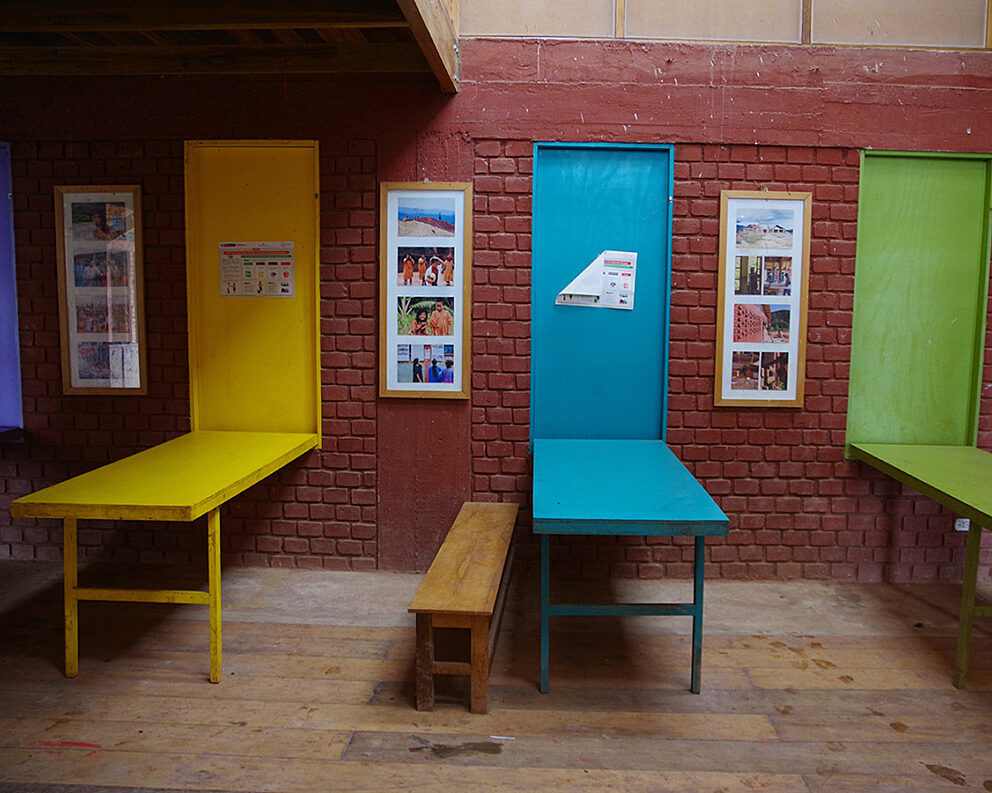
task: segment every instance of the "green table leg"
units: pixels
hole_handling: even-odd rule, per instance
[[[954,687],[964,689],[969,665],[969,654],[973,620],[975,615],[975,604],[982,529],[978,523],[972,520],[968,534],[962,598],[959,621],[959,629],[955,664]]]

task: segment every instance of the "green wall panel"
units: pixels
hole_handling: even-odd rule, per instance
[[[896,154],[868,152],[863,156],[860,182],[852,347],[846,442],[971,445],[975,444],[988,288],[989,156]]]

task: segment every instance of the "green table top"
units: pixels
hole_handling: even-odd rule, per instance
[[[992,454],[972,446],[853,443],[850,447],[851,456],[864,462],[949,508],[961,516],[975,521],[986,528],[992,528]]]

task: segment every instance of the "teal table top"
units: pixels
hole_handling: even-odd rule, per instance
[[[537,534],[681,535],[692,536],[728,534],[728,518],[663,441],[635,440],[588,440],[536,439],[534,445],[533,527]]]

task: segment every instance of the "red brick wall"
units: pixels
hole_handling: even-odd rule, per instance
[[[189,429],[182,141],[14,143],[12,158],[24,411],[29,443],[0,445],[0,559],[56,559],[60,553],[61,531],[57,521],[11,520],[5,506],[11,499],[169,439]],[[321,330],[323,445],[222,508],[223,545],[226,563],[371,570],[376,561],[376,202],[377,190],[375,144],[371,140],[321,141]],[[142,188],[149,394],[145,397],[63,396],[61,388],[53,201],[54,184],[140,184]],[[204,553],[203,525],[85,521],[79,528],[80,558],[179,563]]]
[[[859,538],[839,535],[848,528],[843,500],[852,496],[850,466],[842,461],[855,249],[858,153],[854,150],[712,144],[677,147],[672,332],[669,441],[732,518],[729,536],[711,541],[710,556],[722,577],[872,578],[876,559],[861,556]],[[713,408],[717,259],[720,191],[726,189],[809,191],[813,194],[805,408],[800,409]],[[688,573],[687,546],[677,558],[670,547],[663,558]],[[661,565],[645,563],[652,574],[667,572]]]
[[[922,581],[960,577],[963,536],[950,531],[951,515],[863,466],[843,460],[858,172],[857,147],[992,151],[992,128],[984,122],[992,95],[992,53],[949,53],[796,47],[472,40],[462,43],[462,91],[443,98],[428,77],[295,76],[120,78],[115,84],[128,100],[108,115],[93,81],[70,79],[0,79],[0,116],[13,146],[15,221],[27,445],[0,445],[0,558],[58,558],[61,531],[54,522],[9,519],[9,499],[179,434],[188,426],[182,140],[194,138],[319,138],[321,147],[321,312],[324,445],[224,507],[224,550],[227,563],[351,569],[424,567],[460,497],[523,502],[522,557],[534,559],[534,543],[527,537],[531,141],[535,140],[676,142],[669,441],[731,517],[731,535],[707,544],[712,577],[889,578]],[[424,179],[474,182],[473,387],[470,405],[450,407],[408,399],[403,406],[376,398],[378,181]],[[802,410],[712,407],[719,196],[721,188],[812,190],[814,194],[806,396]],[[141,183],[143,194],[150,392],[147,397],[66,397],[61,395],[52,186],[91,183]],[[616,575],[649,577],[689,574],[691,544],[661,538],[563,542],[557,545],[558,572],[580,576]],[[84,523],[83,557],[180,563],[203,555],[202,526]],[[400,443],[409,426],[426,427],[434,458],[457,446],[450,478],[414,518]],[[984,388],[979,445],[992,449],[992,388]],[[992,358],[987,357],[985,384],[992,382]],[[443,443],[430,427],[445,425]]]
[[[964,535],[951,531],[952,516],[927,499],[916,496],[859,463],[843,460],[853,297],[859,153],[852,149],[773,146],[676,145],[668,442],[730,517],[730,535],[708,542],[708,575],[724,578],[788,578],[922,581],[958,579],[963,563]],[[720,190],[806,190],[813,194],[806,393],[803,409],[713,408]],[[527,444],[528,409],[529,213],[532,146],[528,141],[476,141],[476,287],[473,400],[473,486],[476,499],[527,501],[529,490]],[[557,572],[563,576],[691,577],[692,540],[661,538],[558,540]],[[992,398],[983,401],[983,445],[990,449]]]
[[[730,536],[710,541],[708,573],[714,577],[933,580],[959,577],[964,537],[950,530],[951,515],[843,456],[856,227],[858,153],[853,149],[699,144],[676,146],[669,442],[731,518]],[[30,444],[2,447],[4,501],[174,436],[188,427],[181,142],[151,141],[16,144],[13,155],[25,412]],[[321,142],[321,318],[324,446],[246,493],[224,508],[224,547],[228,563],[371,570],[377,560],[376,297],[376,159],[373,141]],[[721,189],[807,190],[814,193],[805,406],[801,411],[712,407],[719,200]],[[471,404],[471,498],[528,502],[529,310],[532,143],[526,140],[474,140],[473,394]],[[150,393],[147,397],[69,397],[61,395],[52,197],[54,183],[140,182],[143,191]],[[562,542],[557,552],[558,572],[563,575],[661,577],[690,575],[691,543],[662,538]],[[203,552],[202,526],[91,523],[80,530],[82,556],[130,561],[182,562]],[[58,558],[60,531],[55,522],[16,520],[0,526],[0,558]],[[991,439],[988,397],[982,416],[983,443]]]
[[[472,448],[473,497],[479,500],[526,500],[529,496],[530,281],[530,233],[532,142],[486,140],[475,142],[474,187],[475,204],[473,249]]]
[[[0,507],[12,498],[160,442],[188,428],[182,149],[182,142],[150,142],[81,141],[75,142],[14,142],[11,151],[25,427],[31,442],[0,447]],[[74,183],[141,184],[143,193],[149,393],[146,397],[64,396],[61,389],[58,301],[55,256],[53,185]],[[187,559],[191,540],[149,524],[130,531],[93,522],[80,525],[80,551],[83,556],[107,546],[117,559]],[[54,521],[22,521],[0,523],[0,558],[58,558],[62,531]]]

